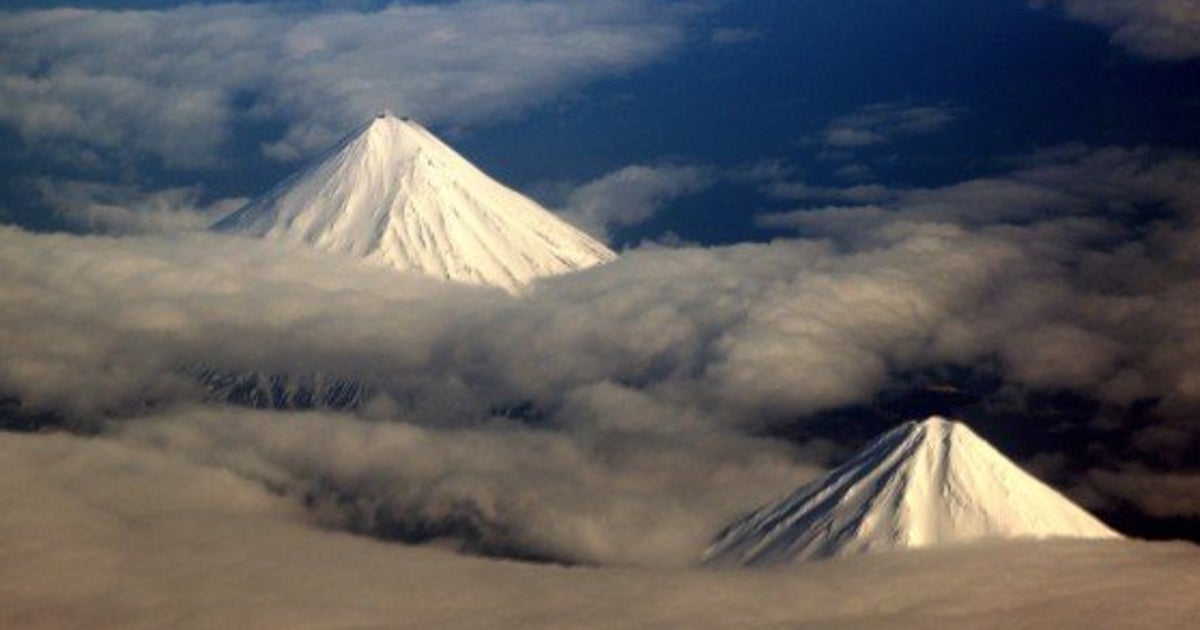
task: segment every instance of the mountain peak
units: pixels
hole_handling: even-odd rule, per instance
[[[402,158],[409,154],[431,149],[444,153],[448,152],[460,160],[467,161],[427,129],[409,117],[397,117],[387,110],[383,110],[360,126],[356,131],[351,133],[331,152],[335,154],[350,147],[361,153],[374,155],[376,159],[385,160]]]
[[[365,123],[364,127],[365,133],[402,133],[420,130],[429,133],[424,127],[409,117],[405,116],[396,116],[389,110],[383,109]]]
[[[1016,466],[965,425],[936,416],[921,422],[908,422],[879,437],[844,464],[798,489],[792,495],[749,514],[723,531],[705,554],[706,564],[755,565],[1000,538],[1114,538],[1120,536],[1066,498]]]
[[[537,278],[576,271],[616,259],[611,250],[542,208],[539,204],[492,179],[417,122],[383,111],[367,121],[305,169],[212,226],[217,231],[303,243],[331,252],[355,256],[372,264],[433,276],[452,281],[495,286],[515,293]]]

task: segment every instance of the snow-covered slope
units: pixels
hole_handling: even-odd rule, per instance
[[[602,244],[554,216],[537,203],[495,181],[417,123],[383,113],[356,130],[314,164],[214,225],[217,231],[306,243],[324,250],[353,255],[374,263],[405,271],[416,271],[453,281],[491,285],[515,292],[538,277],[562,274],[613,260],[616,255]]]
[[[845,464],[806,485],[784,499],[753,512],[722,532],[705,554],[705,563],[721,565],[756,565],[881,551],[897,548],[922,547],[992,538],[1118,538],[1117,534],[1063,496],[1020,469],[964,425],[935,416],[922,422],[909,422],[881,436]]]

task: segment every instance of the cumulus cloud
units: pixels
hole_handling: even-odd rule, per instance
[[[610,265],[539,283],[519,298],[360,266],[356,261],[279,243],[188,232],[117,237],[32,234],[13,228],[0,229],[0,386],[6,415],[52,416],[65,426],[114,435],[229,470],[308,503],[327,523],[405,540],[457,536],[473,549],[581,561],[678,563],[717,523],[830,462],[846,445],[771,440],[780,433],[808,441],[807,424],[821,413],[867,403],[911,374],[944,366],[996,365],[1007,391],[1070,391],[1098,404],[1107,417],[1077,420],[1091,436],[1123,436],[1121,450],[1098,454],[1114,466],[1150,458],[1179,468],[1196,451],[1200,342],[1191,323],[1200,295],[1199,161],[1193,155],[1103,148],[1036,156],[1016,171],[936,189],[889,190],[877,204],[802,209],[762,220],[801,233],[799,238],[712,248],[639,248]],[[230,373],[319,374],[361,382],[378,397],[357,414],[293,415],[197,410],[207,393],[187,372],[198,365]]]
[[[1027,167],[1000,177],[985,178],[936,189],[889,190],[873,205],[819,206],[759,217],[760,225],[793,231],[807,237],[829,239],[839,250],[860,251],[918,243],[917,237],[996,238],[1019,251],[1018,258],[1031,266],[1003,261],[984,301],[991,306],[931,328],[936,331],[928,342],[964,362],[981,351],[1001,361],[1007,378],[1029,387],[1080,391],[1118,408],[1146,402],[1173,420],[1158,417],[1150,427],[1129,430],[1136,456],[1177,465],[1195,451],[1193,413],[1197,401],[1190,393],[1195,377],[1189,365],[1198,358],[1190,338],[1188,301],[1196,299],[1195,269],[1196,177],[1200,164],[1193,157],[1147,150],[1101,149],[1034,158]],[[965,293],[956,291],[954,300],[962,307]]]
[[[198,187],[170,188],[148,192],[133,186],[83,181],[43,178],[34,181],[34,186],[44,202],[66,225],[88,232],[111,234],[133,234],[207,229],[213,222],[235,210],[247,201],[243,198],[222,199],[206,203],[200,201],[203,191]]]
[[[497,561],[454,555],[443,550],[389,544],[309,526],[294,503],[228,471],[107,439],[0,433],[0,459],[5,465],[0,491],[6,502],[0,529],[0,626],[25,628],[234,627],[374,627],[400,620],[423,627],[453,628],[543,625],[578,628],[845,625],[863,628],[928,627],[952,618],[956,626],[987,628],[1013,624],[1041,627],[1149,625],[1158,628],[1186,627],[1196,612],[1193,581],[1198,553],[1187,546],[1124,541],[1023,543],[872,556],[766,572],[574,567]],[[997,575],[1020,575],[1020,580],[996,580]]]
[[[1048,5],[1059,6],[1068,16],[1112,31],[1111,42],[1137,55],[1154,60],[1177,61],[1192,59],[1200,56],[1200,4],[1194,0],[1036,0],[1030,4],[1040,7]]]
[[[834,238],[853,248],[872,246],[918,230],[967,228],[973,235],[994,235],[1020,247],[1028,258],[1046,265],[1026,294],[1014,294],[999,307],[1005,318],[1047,318],[1046,329],[1026,328],[1000,345],[1012,371],[1039,385],[1097,386],[1134,352],[1148,352],[1138,319],[1125,310],[1140,298],[1164,307],[1175,302],[1174,292],[1194,290],[1185,278],[1190,264],[1177,249],[1194,227],[1197,208],[1193,200],[1196,160],[1177,156],[1160,158],[1145,150],[1098,149],[1066,163],[1041,164],[997,178],[975,180],[939,189],[893,191],[891,201],[881,205],[806,209],[764,217],[764,221]],[[1175,216],[1172,222],[1157,222],[1144,242],[1137,239],[1131,228],[1165,207]],[[1187,317],[1174,309],[1155,324],[1172,328]],[[1177,377],[1158,372],[1150,381],[1164,383]],[[1076,323],[1050,321],[1051,310]],[[1144,354],[1138,362],[1149,370],[1151,358]],[[1078,273],[1063,274],[1064,268],[1078,266]],[[1114,384],[1112,392],[1125,391]]]
[[[266,155],[291,160],[328,145],[345,129],[384,106],[434,124],[477,123],[545,104],[585,81],[643,66],[682,44],[684,28],[695,7],[628,0],[599,3],[565,0],[557,2],[466,2],[390,5],[369,12],[333,8],[299,9],[267,4],[200,4],[152,10],[119,11],[63,9],[0,12],[0,122],[51,157],[64,147],[100,151],[123,160],[153,156],[170,167],[212,168],[240,125],[282,120],[287,128],[263,147]]]
[[[691,410],[707,424],[746,424],[765,418],[793,416],[870,395],[886,375],[885,363],[927,329],[970,308],[1002,274],[1022,272],[1021,249],[1003,239],[939,227],[899,236],[871,251],[841,253],[820,242],[795,241],[711,249],[629,251],[620,263],[542,283],[528,299],[510,301],[483,291],[360,269],[353,262],[258,241],[197,234],[129,239],[28,234],[12,228],[0,232],[5,254],[2,280],[16,307],[6,312],[6,356],[0,384],[30,404],[58,405],[87,414],[164,394],[179,384],[169,367],[201,364],[226,369],[317,372],[362,378],[407,406],[408,412],[444,422],[478,418],[496,406],[525,403],[554,410],[573,389],[608,381],[645,390],[678,410]]]
[[[755,218],[757,225],[765,228],[787,230],[806,235],[853,234],[869,230],[891,217],[890,211],[880,206],[868,205],[856,206],[830,206],[812,207],[794,211],[762,214]]]
[[[961,109],[948,102],[928,105],[914,105],[902,102],[868,104],[850,114],[833,119],[819,135],[820,142],[831,149],[854,149],[888,143],[903,137],[933,133],[951,123],[961,113]]]
[[[233,471],[308,505],[325,525],[408,542],[425,542],[442,538],[478,553],[572,562],[632,565],[688,565],[725,521],[740,513],[748,499],[766,500],[813,476],[818,468],[795,464],[793,452],[782,443],[676,431],[673,439],[653,439],[636,426],[618,430],[544,431],[501,422],[468,429],[438,430],[415,426],[394,418],[387,422],[366,421],[343,415],[257,412],[196,409],[125,423],[119,435],[123,442],[161,449],[210,466]],[[649,416],[624,419],[654,425]]]
[[[699,192],[711,185],[713,178],[707,168],[696,166],[678,165],[660,166],[630,165],[577,187],[566,198],[561,211],[563,217],[588,233],[604,240],[610,240],[612,229],[640,224],[650,218],[666,203],[678,197]]]
[[[1155,473],[1137,469],[1125,471],[1094,470],[1089,473],[1087,481],[1099,490],[1115,499],[1133,503],[1151,515],[1161,517],[1182,516],[1200,519],[1200,475],[1190,474]]]

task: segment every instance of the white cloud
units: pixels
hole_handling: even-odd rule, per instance
[[[943,239],[998,238],[990,244],[1016,247],[1022,258],[1033,264],[1025,281],[1010,279],[990,297],[993,307],[939,328],[937,343],[979,350],[981,341],[1006,362],[1010,376],[1037,387],[1078,387],[1123,405],[1140,396],[1165,395],[1173,405],[1191,406],[1166,392],[1190,391],[1191,372],[1182,356],[1192,356],[1191,344],[1172,344],[1146,329],[1175,330],[1187,319],[1180,305],[1197,290],[1186,271],[1198,261],[1191,246],[1198,215],[1195,178],[1200,166],[1194,158],[1156,155],[1148,150],[1102,149],[1035,164],[1006,176],[973,180],[942,188],[881,191],[874,205],[814,207],[760,217],[762,226],[793,229],[807,236],[830,238],[849,252],[920,244],[920,250]],[[1159,223],[1141,240],[1129,227],[1165,207],[1175,218]],[[1020,267],[1007,260],[995,281]],[[979,255],[984,240],[971,246],[972,260],[983,263]],[[819,197],[838,198],[837,189]]]
[[[258,4],[189,5],[158,10],[119,11],[60,9],[0,13],[0,119],[30,144],[58,149],[69,146],[100,150],[123,158],[153,156],[174,167],[214,167],[237,125],[270,119],[288,124],[284,135],[264,148],[272,156],[290,159],[329,145],[344,130],[384,106],[434,124],[474,123],[510,115],[550,102],[581,83],[648,64],[682,44],[684,27],[695,7],[628,0],[599,3],[568,0],[532,3],[514,1],[398,4],[367,12],[338,9],[297,9]]]
[[[417,427],[397,419],[366,421],[340,414],[270,413],[223,409],[193,409],[155,418],[140,418],[123,423],[118,436],[123,442],[158,448],[190,460],[233,471],[307,505],[323,524],[382,537],[420,542],[443,537],[476,552],[591,563],[652,566],[692,564],[713,533],[753,501],[765,501],[812,477],[820,469],[792,462],[794,451],[779,442],[677,431],[671,439],[646,439],[662,429],[654,415],[625,419],[643,423],[606,431],[605,421],[577,431],[537,431],[513,423],[449,430]],[[617,400],[618,394],[601,390],[592,397],[602,405]],[[653,399],[635,408],[653,414]]]
[[[808,208],[792,211],[759,215],[755,220],[758,225],[766,228],[791,230],[801,234],[826,235],[864,233],[890,219],[889,210],[878,206],[829,206]]]
[[[1129,502],[1139,506],[1152,516],[1163,517],[1200,517],[1200,474],[1160,473],[1135,469],[1122,471],[1092,470],[1087,477],[1087,482],[1116,499]]]
[[[213,222],[235,210],[246,202],[244,198],[223,199],[207,203],[199,202],[203,191],[198,188],[173,188],[149,192],[130,186],[45,178],[34,181],[34,186],[48,207],[68,225],[90,232],[112,234],[133,234],[207,229]]]
[[[914,105],[902,102],[890,102],[867,105],[850,114],[833,119],[820,134],[819,139],[822,144],[833,149],[854,149],[888,143],[904,137],[933,133],[948,125],[961,113],[961,109],[949,103],[926,105]]]
[[[1111,42],[1137,55],[1150,59],[1171,61],[1192,59],[1200,56],[1200,3],[1195,0],[1034,0],[1031,4],[1038,7],[1050,4],[1061,7],[1072,18],[1112,30]]]
[[[589,233],[607,241],[613,228],[636,225],[649,219],[667,202],[675,198],[698,192],[711,185],[713,177],[704,167],[679,165],[662,166],[633,165],[625,167],[579,186],[568,195],[561,211],[562,217]]]
[[[868,402],[903,374],[941,366],[995,361],[1012,388],[1067,388],[1117,409],[1151,399],[1156,420],[1129,440],[1130,452],[1183,461],[1200,428],[1200,342],[1191,323],[1200,295],[1200,212],[1195,157],[1109,148],[1036,163],[1008,174],[938,189],[887,191],[886,202],[780,215],[770,221],[805,228],[806,238],[714,248],[640,248],[603,267],[542,282],[521,298],[362,267],[356,261],[270,242],[190,232],[123,237],[48,235],[0,228],[0,394],[22,401],[21,413],[53,412],[68,426],[116,430],[133,439],[229,468],[268,485],[335,506],[328,521],[385,535],[396,530],[374,525],[378,506],[403,506],[414,528],[454,525],[461,537],[488,535],[487,546],[575,559],[674,562],[752,493],[772,493],[828,456],[827,450],[795,452],[782,443],[745,437],[767,424],[803,431],[812,413]],[[197,364],[228,370],[353,377],[389,398],[365,414],[378,426],[347,416],[244,415],[238,412],[177,412],[141,425],[151,410],[199,402],[205,393],[179,370]],[[536,412],[527,426],[494,417],[496,410],[523,406]],[[712,464],[729,483],[724,490],[688,484],[710,482]],[[606,486],[647,493],[641,500]]]
[[[1194,546],[1130,541],[1023,543],[882,555],[793,566],[771,571],[566,567],[471,558],[441,550],[384,543],[313,527],[293,504],[227,471],[105,439],[0,433],[0,460],[6,464],[0,491],[6,502],[0,530],[0,626],[34,628],[76,627],[273,628],[379,627],[400,620],[416,626],[450,628],[545,626],[578,628],[651,627],[788,627],[922,628],[948,621],[960,628],[1148,626],[1167,629],[1187,627],[1196,614],[1193,577],[1198,556]],[[716,486],[725,481],[718,475],[703,481]]]

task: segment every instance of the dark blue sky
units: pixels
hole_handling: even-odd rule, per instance
[[[808,184],[845,185],[853,181],[833,174],[848,163],[869,165],[872,176],[859,179],[900,187],[941,185],[1009,169],[1012,157],[1063,144],[1200,146],[1200,63],[1151,63],[1110,47],[1106,32],[1015,1],[969,0],[963,2],[850,0],[844,2],[778,1],[731,3],[709,17],[709,22],[754,31],[753,40],[725,46],[692,45],[668,61],[632,75],[598,84],[529,120],[482,129],[459,142],[462,149],[512,182],[533,182],[541,178],[580,178],[646,159],[697,161],[728,169],[771,157],[787,161]],[[847,157],[821,159],[822,147],[812,141],[831,120],[871,103],[948,104],[959,113],[939,130],[855,150]],[[750,230],[750,215],[761,209],[779,209],[779,202],[751,196],[742,187],[723,185],[706,194],[678,200],[661,219],[623,234],[634,240],[668,228],[687,238],[710,242],[765,236]]]
[[[618,244],[671,234],[707,244],[771,237],[754,228],[754,214],[819,204],[820,199],[783,199],[762,194],[765,184],[735,174],[768,162],[787,170],[776,177],[820,187],[878,184],[891,188],[938,186],[1011,169],[1013,160],[1058,145],[1196,148],[1200,143],[1200,67],[1195,58],[1165,59],[1110,42],[1110,29],[1072,19],[1058,8],[1034,8],[1022,0],[844,0],[760,0],[691,5],[686,15],[660,18],[680,40],[617,68],[565,79],[544,95],[490,112],[441,115],[434,106],[416,106],[417,113],[465,154],[497,177],[554,205],[568,188],[630,165],[695,165],[709,169],[703,192],[663,198],[661,211],[650,221],[615,229]],[[127,183],[142,190],[195,185],[204,199],[259,194],[304,160],[265,158],[260,148],[288,130],[308,125],[302,108],[275,104],[272,113],[249,115],[263,100],[252,83],[221,86],[223,102],[234,114],[224,121],[218,159],[201,164],[165,165],[162,151],[140,151],[138,134],[173,134],[173,129],[130,130],[128,140],[97,148],[77,137],[37,136],[28,117],[0,116],[3,200],[8,221],[39,228],[63,227],[31,198],[31,177]],[[60,54],[51,45],[32,71],[12,49],[3,58],[8,76],[52,79],[68,57],[87,54],[82,45]],[[279,11],[315,15],[354,7],[372,9],[387,3],[313,3]],[[857,116],[856,133],[876,134],[866,141],[829,142],[829,130]],[[174,10],[171,2],[80,2],[71,6]],[[902,117],[919,109],[943,118],[906,128]],[[206,73],[164,81],[204,86]],[[384,68],[374,76],[382,84],[406,80]],[[123,45],[97,35],[94,44],[102,52]],[[18,2],[15,9],[57,6],[65,3]],[[404,110],[384,89],[376,99]],[[162,81],[154,68],[136,76]],[[110,69],[94,65],[87,71],[104,73]],[[454,8],[459,3],[425,3]],[[15,91],[5,99],[27,98]]]

